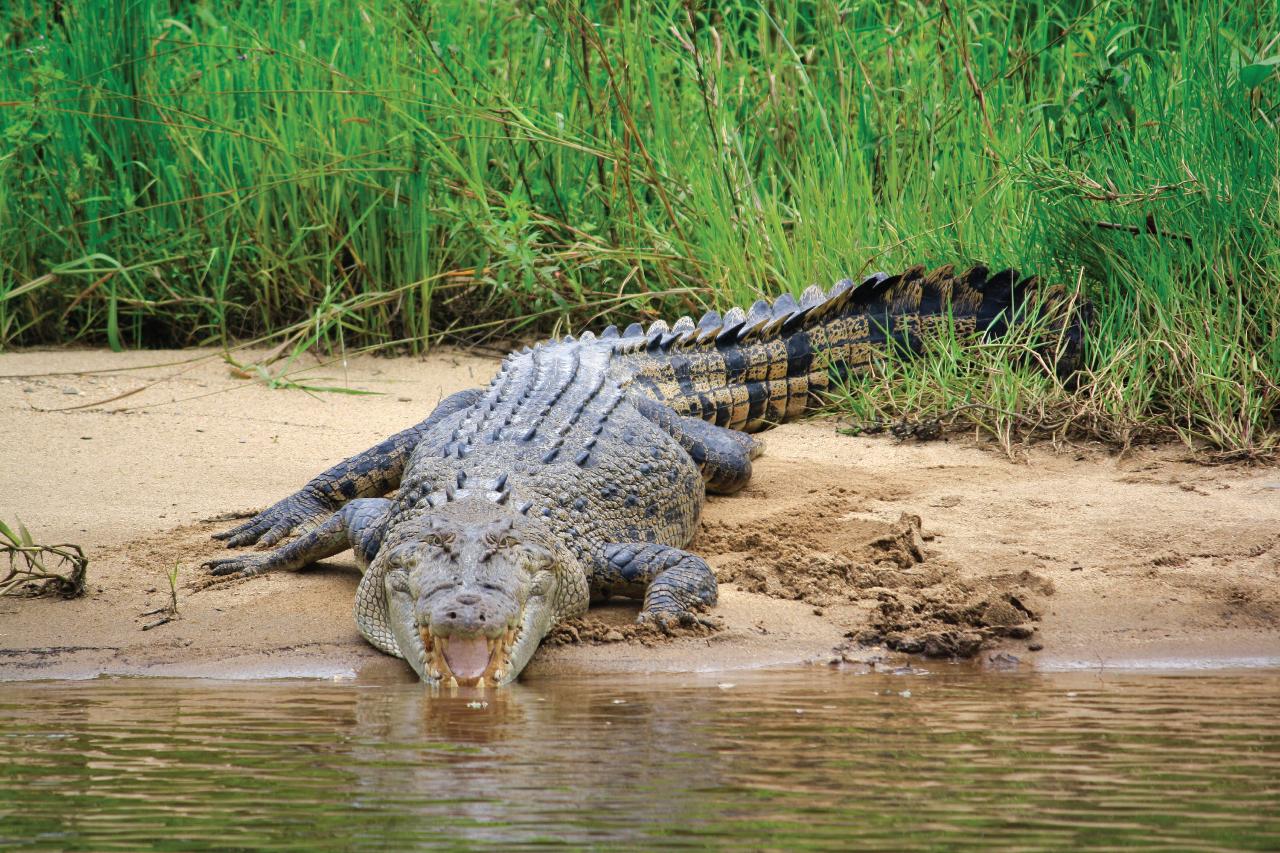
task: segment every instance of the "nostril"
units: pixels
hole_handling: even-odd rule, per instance
[[[456,611],[451,611],[447,614],[447,618],[451,620],[457,620],[457,615]]]
[[[486,618],[484,614],[479,615],[479,621],[481,622],[485,622]]]

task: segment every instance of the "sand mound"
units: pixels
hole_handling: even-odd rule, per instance
[[[893,524],[858,516],[851,498],[843,491],[811,501],[802,515],[785,506],[764,516],[740,521],[707,521],[698,539],[697,550],[720,557],[714,562],[719,581],[736,583],[744,590],[784,599],[802,600],[819,607],[865,599],[867,590],[881,587],[919,588],[939,581],[939,566],[927,561],[919,516],[904,514]]]
[[[948,579],[930,586],[911,591],[883,588],[876,590],[876,604],[868,628],[856,633],[854,639],[865,645],[882,643],[892,650],[935,657],[971,657],[996,638],[1027,639],[1033,635],[1040,617],[1043,598],[1053,594],[1053,584],[1025,570],[1017,575],[1005,575],[982,579]]]
[[[871,604],[868,627],[853,634],[853,639],[864,645],[884,644],[892,650],[938,657],[971,657],[994,638],[1026,639],[1032,635],[1039,617],[1040,599],[1053,593],[1053,585],[1030,572],[965,579],[963,571],[926,544],[920,516],[903,512],[895,523],[864,516],[849,491],[839,489],[808,502],[802,514],[787,506],[776,512],[740,521],[707,522],[698,545],[721,556],[714,561],[720,581],[736,583],[742,590],[782,599],[800,600],[820,608],[842,603]]]

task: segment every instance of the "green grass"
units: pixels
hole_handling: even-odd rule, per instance
[[[778,2],[733,4],[512,2],[224,3],[142,0],[64,4],[18,0],[5,6],[0,65],[0,346],[87,340],[122,347],[224,343],[275,334],[298,346],[423,348],[442,337],[563,331],[615,317],[669,316],[877,270],[948,261],[1012,265],[1082,291],[1098,309],[1083,377],[1068,389],[1000,347],[960,348],[948,340],[915,364],[892,364],[851,386],[847,404],[860,418],[947,411],[1011,439],[1031,433],[1092,435],[1121,443],[1171,435],[1224,455],[1266,455],[1275,448],[1280,397],[1280,74],[1280,15],[1274,3],[932,3]]]

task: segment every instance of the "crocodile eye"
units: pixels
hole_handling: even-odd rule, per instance
[[[500,548],[507,548],[516,547],[521,544],[516,538],[509,536],[502,537],[496,544]]]
[[[440,534],[436,534],[432,533],[423,537],[422,542],[427,545],[435,547],[443,547],[450,539]]]

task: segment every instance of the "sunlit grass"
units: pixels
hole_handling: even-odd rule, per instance
[[[932,356],[861,381],[852,408],[902,415],[980,398],[1011,414],[1005,427],[973,406],[960,416],[1009,437],[1040,421],[1120,442],[1170,435],[1226,453],[1260,454],[1274,447],[1280,376],[1278,74],[1280,15],[1273,4],[1091,2],[915,4],[796,2],[719,4],[691,14],[679,3],[163,3],[141,0],[55,4],[23,0],[5,6],[0,54],[0,346],[87,339],[119,347],[222,343],[276,332],[334,351],[383,344],[420,350],[436,339],[569,331],[614,318],[668,317],[876,270],[946,262],[1017,266],[1087,295],[1097,309],[1083,378],[1069,387],[1024,365],[998,367],[1004,351],[937,345]]]

